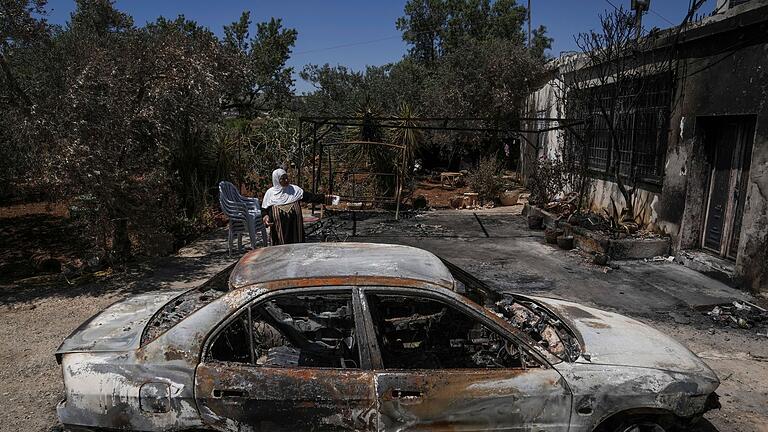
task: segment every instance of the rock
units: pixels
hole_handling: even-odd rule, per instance
[[[552,228],[547,228],[544,230],[544,234],[546,242],[552,244],[557,244],[558,242],[558,237],[563,235],[564,234],[563,230],[556,229]]]
[[[687,317],[681,314],[675,312],[671,312],[670,315],[676,324],[690,324],[691,320]]]
[[[609,260],[609,256],[606,254],[600,253],[596,253],[593,258],[593,263],[599,265],[603,266],[607,265]]]
[[[747,329],[751,328],[750,324],[743,318],[738,318],[737,320],[737,324],[740,328]]]
[[[573,249],[574,245],[574,237],[570,236],[561,235],[557,237],[557,243],[560,248],[565,250],[569,250]]]
[[[517,189],[518,190],[506,191],[501,193],[499,197],[500,202],[502,206],[512,206],[517,205],[521,190]]]
[[[414,210],[424,209],[427,208],[428,204],[427,198],[423,195],[420,195],[412,199],[414,200],[412,202]]]
[[[45,254],[37,254],[33,255],[31,259],[34,265],[35,269],[40,272],[47,273],[60,273],[62,268],[62,263],[57,259],[49,255]]]
[[[88,258],[85,263],[85,269],[89,271],[96,271],[100,269],[102,265],[103,261],[100,256],[93,256],[89,258]]]
[[[543,217],[539,215],[531,215],[527,217],[528,225],[529,229],[541,229],[543,224]]]

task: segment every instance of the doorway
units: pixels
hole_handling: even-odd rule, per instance
[[[699,118],[703,130],[706,155],[706,171],[708,175],[706,204],[701,243],[703,249],[725,258],[735,260],[737,256],[747,184],[754,131],[755,118],[746,116],[719,116]]]

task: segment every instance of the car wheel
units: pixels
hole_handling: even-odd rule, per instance
[[[634,423],[629,425],[623,426],[616,430],[616,432],[668,432],[666,428],[652,421],[644,421],[642,422]]]
[[[608,427],[599,429],[600,431],[613,432],[677,432],[680,430],[672,419],[668,416],[634,416],[622,418],[610,423]]]

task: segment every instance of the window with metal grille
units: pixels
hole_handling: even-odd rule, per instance
[[[597,174],[612,174],[617,167],[622,177],[642,183],[660,185],[663,177],[663,168],[666,154],[671,97],[671,81],[667,75],[651,77],[645,77],[630,85],[626,85],[620,90],[608,85],[583,89],[573,95],[569,109],[572,117],[591,121],[591,127],[580,126],[579,131],[585,138],[587,143],[587,163],[590,171]],[[612,113],[614,129],[617,144],[614,148],[611,131],[607,123]]]

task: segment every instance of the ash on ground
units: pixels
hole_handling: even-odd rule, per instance
[[[703,312],[714,322],[722,326],[746,329],[754,329],[763,335],[768,336],[768,311],[756,305],[745,302],[734,301],[734,302],[714,306],[711,310]]]

